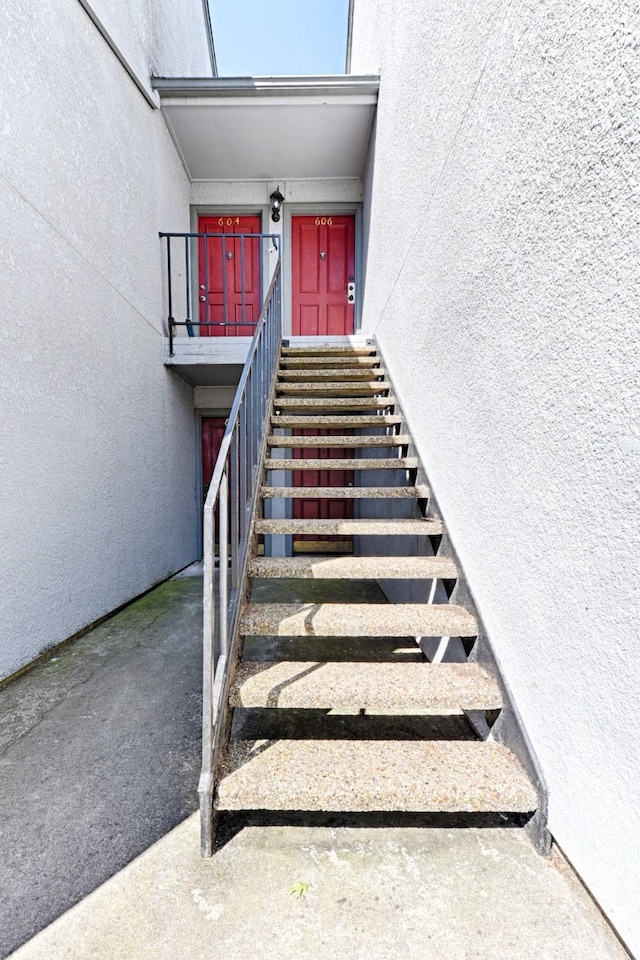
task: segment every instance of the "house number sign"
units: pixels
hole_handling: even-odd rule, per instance
[[[219,217],[217,222],[219,226],[231,226],[235,223],[236,225],[240,225],[240,220],[239,216],[234,217],[236,218],[230,217],[225,218],[223,217]]]
[[[315,217],[315,225],[317,226],[322,225],[326,225],[331,226],[333,222],[332,217]]]

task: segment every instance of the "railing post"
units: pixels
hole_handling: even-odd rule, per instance
[[[228,651],[228,557],[229,546],[228,539],[228,514],[229,500],[228,467],[224,472],[221,481],[219,503],[219,617],[220,652],[222,657],[226,658]]]
[[[201,851],[203,856],[211,856],[213,845],[213,791],[214,783],[213,756],[214,734],[215,641],[215,518],[213,505],[206,505],[204,512],[203,551],[204,555],[203,570],[203,692],[202,767],[198,789],[201,814]]]

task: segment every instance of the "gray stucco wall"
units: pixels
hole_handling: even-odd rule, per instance
[[[4,75],[0,88],[0,397],[0,483],[3,505],[0,515],[0,677],[10,674],[34,657],[193,560],[195,550],[193,390],[163,368],[160,229],[189,229],[189,185],[159,111],[151,109],[76,0],[48,0],[40,4],[16,0],[0,6],[0,51]]]
[[[637,2],[481,1],[454,5],[446,0],[356,0],[352,68],[354,74],[382,68],[374,172],[365,193],[370,215],[364,328],[379,338],[454,541],[550,788],[550,829],[624,939],[640,954],[640,863],[638,859],[640,750],[635,724],[640,686],[637,621],[640,604],[638,473],[640,454],[638,315],[640,116],[640,39]]]

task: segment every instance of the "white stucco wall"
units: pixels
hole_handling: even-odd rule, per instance
[[[149,76],[211,76],[211,67],[202,0],[87,0],[91,8],[115,40],[119,48],[140,76],[147,81]]]
[[[0,90],[0,400],[0,483],[3,505],[0,515],[0,677],[10,674],[42,652],[193,560],[195,550],[193,390],[163,367],[160,229],[189,229],[189,185],[159,111],[151,109],[77,1],[51,0],[39,4],[18,0],[0,7],[0,49],[4,77]]]
[[[640,861],[638,857],[640,749],[635,723],[640,693],[637,620],[640,603],[638,469],[640,461],[638,321],[640,233],[640,39],[637,3],[620,0],[572,4],[548,0],[454,4],[441,0],[356,0],[352,69],[355,74],[382,68],[374,169],[370,185],[370,223],[364,325],[379,338],[459,554],[550,787],[550,829],[626,942],[640,955]]]

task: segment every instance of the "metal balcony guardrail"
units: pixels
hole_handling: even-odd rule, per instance
[[[232,667],[236,657],[238,620],[247,582],[247,565],[255,511],[258,499],[260,472],[266,446],[267,422],[275,388],[275,379],[282,339],[281,260],[278,258],[238,386],[204,506],[203,718],[202,766],[198,790],[201,815],[201,851],[203,856],[211,856],[213,843],[213,794],[220,747],[224,740],[229,722],[228,695]],[[218,601],[216,605],[216,565],[218,569]],[[216,507],[219,526],[216,551]]]
[[[268,272],[273,260],[280,257],[281,238],[278,234],[262,233],[192,233],[160,232],[159,236],[165,244],[165,255],[167,322],[169,341],[169,353],[172,357],[174,341],[178,328],[185,327],[189,336],[195,336],[196,327],[201,336],[216,335],[252,336],[256,328],[257,319],[262,303],[263,276],[266,263]],[[183,320],[176,319],[176,314],[185,316]]]

